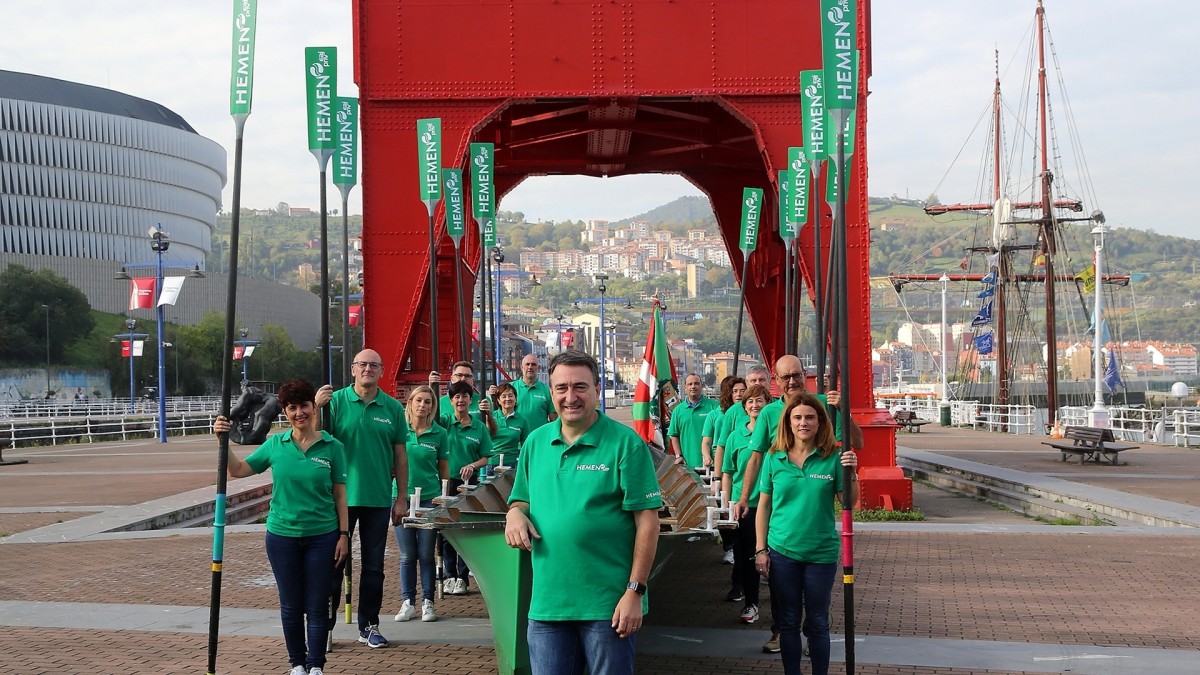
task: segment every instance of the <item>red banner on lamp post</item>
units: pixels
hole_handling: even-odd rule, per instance
[[[360,319],[361,305],[353,305],[349,307],[349,318],[348,325],[352,327],[359,326],[360,324]]]
[[[152,277],[136,278],[131,279],[131,289],[129,307],[130,310],[141,309],[153,309],[155,305],[156,279],[153,276]]]

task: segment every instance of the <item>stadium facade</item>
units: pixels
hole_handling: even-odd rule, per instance
[[[0,265],[20,264],[33,269],[51,268],[85,293],[94,309],[115,313],[127,312],[129,287],[112,279],[123,264],[132,276],[152,276],[155,258],[147,232],[159,224],[172,242],[166,256],[172,267],[204,270],[227,176],[225,149],[197,133],[182,117],[158,103],[105,89],[46,77],[0,70]],[[264,323],[282,324],[299,347],[308,348],[318,344],[320,299],[304,290],[258,280],[240,279],[238,320],[253,331]],[[188,279],[176,307],[168,309],[168,321],[196,324],[207,311],[224,311],[227,275],[206,272],[205,279]],[[134,318],[153,321],[152,310],[132,311]]]

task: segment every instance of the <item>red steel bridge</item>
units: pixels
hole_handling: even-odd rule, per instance
[[[481,261],[479,231],[470,221],[458,261],[439,205],[435,218],[440,239],[435,261],[428,258],[428,214],[418,192],[416,120],[434,116],[442,119],[443,166],[468,170],[467,157],[470,142],[494,143],[496,200],[529,176],[552,174],[615,176],[644,173],[675,173],[689,180],[710,198],[736,274],[742,270],[742,254],[737,245],[743,187],[761,187],[767,196],[758,247],[751,258],[745,285],[747,312],[769,364],[785,349],[783,246],[777,235],[776,171],[785,167],[788,146],[802,144],[798,71],[821,68],[819,0],[474,0],[451,3],[440,0],[354,0],[355,78],[360,91],[363,178],[365,303],[370,307],[367,343],[380,352],[389,369],[382,384],[394,392],[425,380],[428,371],[459,359],[454,267],[464,264],[464,286],[471,288]],[[870,0],[859,0],[859,44],[864,46],[848,209],[848,251],[851,399],[855,417],[864,428],[867,447],[862,454],[863,506],[911,507],[911,485],[895,466],[895,437],[889,414],[873,408],[869,304],[869,232],[867,216],[867,95],[871,67]],[[437,275],[440,365],[432,363],[428,275]],[[801,231],[805,288],[813,288],[812,226]],[[819,200],[824,228],[831,222],[828,208]]]

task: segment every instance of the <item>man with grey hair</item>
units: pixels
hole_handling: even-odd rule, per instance
[[[719,403],[703,395],[703,383],[700,375],[692,373],[685,378],[684,388],[686,397],[682,403],[676,406],[672,412],[667,434],[669,438],[671,452],[678,457],[682,457],[688,467],[698,467],[711,464],[711,459],[702,456],[702,446],[704,422],[708,416],[721,414]]]

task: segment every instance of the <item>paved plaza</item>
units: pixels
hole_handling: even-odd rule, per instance
[[[930,516],[926,523],[856,524],[856,673],[1200,673],[1200,528],[1053,526],[917,484],[915,505]],[[207,527],[126,533],[104,531],[143,512],[211,498],[217,456],[213,437],[188,437],[161,444],[151,440],[6,450],[5,459],[28,459],[28,464],[0,467],[0,650],[4,672],[34,675],[45,673],[205,673],[212,533]],[[639,641],[638,673],[759,673],[780,671],[777,657],[761,653],[767,622],[746,626],[736,619],[741,605],[724,601],[730,568],[720,564],[720,547],[705,539],[683,547],[651,589],[651,612]],[[1149,445],[1122,454],[1123,467],[1065,463],[1038,439],[928,426],[920,433],[899,435],[900,452],[926,452],[1073,484],[1081,490],[1101,489],[1186,515],[1199,504],[1200,451]],[[495,670],[487,612],[478,593],[439,601],[437,623],[394,623],[389,619],[399,606],[397,550],[390,546],[382,631],[394,646],[374,651],[356,643],[353,627],[339,623],[327,673],[487,673]],[[220,673],[282,673],[286,670],[273,581],[263,548],[261,525],[227,527],[218,668]],[[834,673],[845,673],[841,587],[834,590]]]

